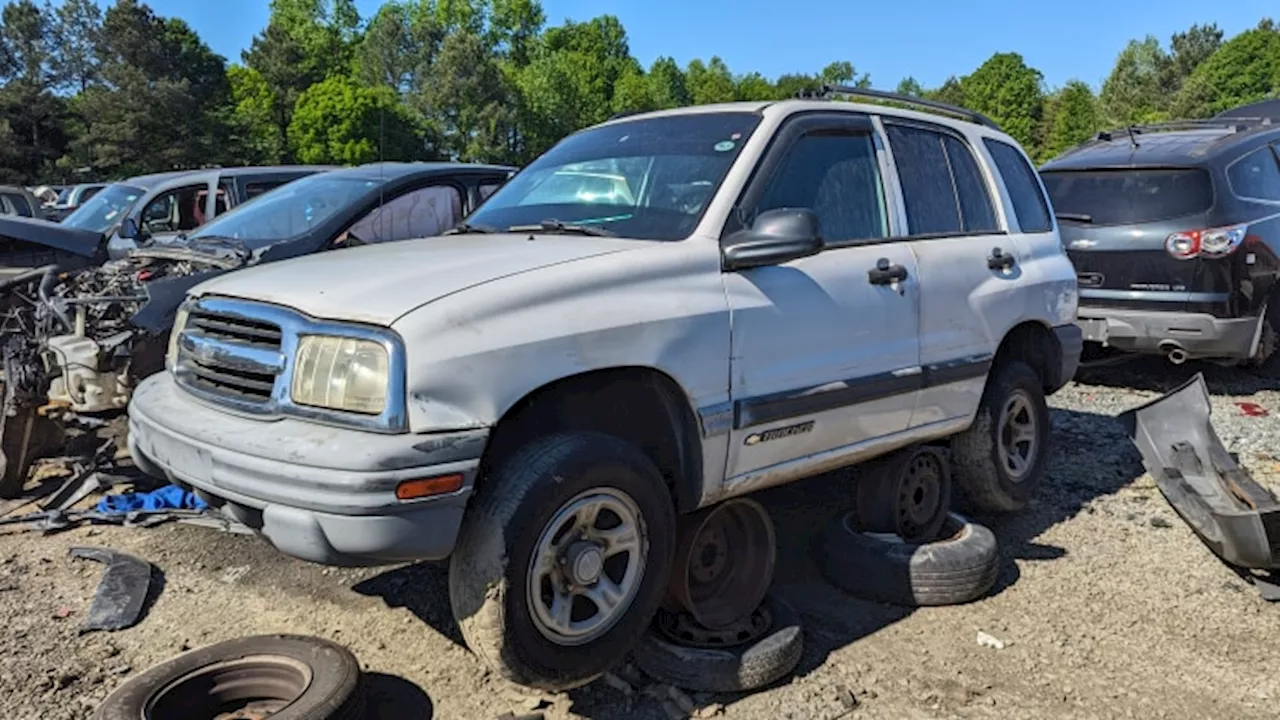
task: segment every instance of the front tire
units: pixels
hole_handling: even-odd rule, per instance
[[[1024,508],[1039,489],[1047,468],[1050,437],[1050,419],[1042,382],[1038,374],[1022,361],[998,363],[984,391],[975,420],[967,430],[952,438],[953,479],[975,510],[991,512],[1014,512]]]
[[[594,433],[571,433],[539,438],[510,455],[483,484],[469,512],[450,563],[449,583],[452,608],[468,646],[501,676],[517,684],[546,691],[562,691],[586,684],[622,660],[647,629],[663,598],[674,552],[675,520],[671,497],[660,472],[639,449],[615,437]]]

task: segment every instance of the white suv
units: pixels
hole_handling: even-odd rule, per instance
[[[295,557],[328,564],[381,564],[451,557],[451,603],[469,645],[505,677],[527,686],[564,689],[595,678],[629,651],[661,605],[678,552],[677,519],[733,498],[918,444],[949,442],[958,486],[980,508],[1011,511],[1025,505],[1044,475],[1050,431],[1045,397],[1070,381],[1081,353],[1076,280],[1038,177],[1020,147],[985,117],[902,97],[926,112],[828,97],[704,106],[620,117],[569,136],[516,175],[450,235],[316,255],[227,274],[194,288],[173,332],[167,371],[143,382],[130,405],[130,450],[144,470],[190,487]]]

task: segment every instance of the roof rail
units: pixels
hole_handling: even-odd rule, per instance
[[[1223,118],[1179,120],[1115,128],[1097,133],[1094,139],[1108,141],[1117,136],[1127,136],[1130,132],[1138,134],[1200,129],[1228,129],[1234,132],[1242,132],[1262,126],[1272,125],[1272,117],[1232,117]]]
[[[835,97],[865,98],[895,102],[927,109],[957,117],[998,131],[1002,131],[999,125],[983,114],[964,108],[922,98],[896,93],[852,86],[824,84],[816,90],[804,89],[797,92],[795,97],[802,99],[828,99]]]

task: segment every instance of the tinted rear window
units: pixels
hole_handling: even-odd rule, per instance
[[[1045,172],[1042,176],[1055,210],[1067,223],[1073,221],[1061,215],[1089,216],[1093,225],[1109,225],[1145,223],[1202,213],[1210,209],[1213,203],[1212,183],[1207,172],[1200,169],[1128,169],[1122,170],[1064,171]]]

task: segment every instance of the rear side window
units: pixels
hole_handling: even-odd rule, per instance
[[[971,151],[963,141],[950,135],[923,129],[889,124],[887,130],[903,193],[910,234],[914,236],[981,233],[999,231],[988,190]]]
[[[1042,176],[1053,203],[1054,210],[1073,222],[1085,222],[1095,225],[1116,225],[1154,222],[1206,212],[1213,204],[1212,184],[1208,173],[1201,169],[1165,169],[1120,169],[1044,172]]]
[[[273,181],[258,181],[250,182],[245,184],[245,200],[251,199],[267,192],[286,183],[282,181],[271,180]]]
[[[1025,233],[1049,232],[1052,228],[1049,207],[1037,183],[1035,173],[1022,154],[1012,145],[985,137],[984,142],[1001,175],[1013,206],[1021,231]],[[1054,210],[1067,210],[1058,206],[1056,197],[1050,189],[1050,194],[1054,199]]]
[[[1272,147],[1268,146],[1253,152],[1234,162],[1229,167],[1227,174],[1233,192],[1237,197],[1275,201],[1280,201],[1280,170]]]

